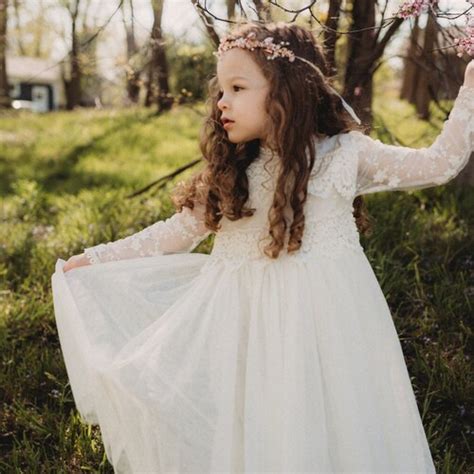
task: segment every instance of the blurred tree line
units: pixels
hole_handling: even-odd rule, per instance
[[[123,91],[120,101],[112,101],[117,105],[143,104],[148,107],[156,105],[159,111],[169,109],[173,104],[204,99],[205,93],[205,83],[215,66],[215,60],[212,55],[213,47],[210,41],[199,44],[190,43],[170,35],[164,35],[161,28],[164,0],[149,0],[150,10],[153,16],[153,25],[146,40],[137,38],[134,0],[116,0],[114,9],[108,18],[101,14],[102,3],[92,0],[58,0],[51,2],[39,0],[34,9],[29,8],[28,2],[19,0],[0,0],[0,108],[7,108],[11,106],[6,68],[6,55],[51,59],[55,42],[60,41],[66,44],[68,52],[59,62],[65,94],[65,109],[72,110],[79,106],[101,106],[110,103],[106,89],[111,88]],[[124,34],[123,54],[116,56],[114,66],[122,68],[122,78],[113,84],[100,73],[98,49],[99,42],[108,36],[107,28],[113,17],[121,17]],[[58,23],[52,16],[63,19]]]
[[[5,63],[5,54],[44,58],[51,57],[55,42],[62,41],[68,51],[60,62],[66,98],[66,108],[72,110],[78,106],[93,106],[102,101],[103,89],[111,86],[98,70],[98,43],[109,35],[109,24],[114,17],[120,18],[123,25],[123,53],[116,59],[123,72],[123,81],[116,87],[123,87],[123,105],[142,103],[146,106],[156,106],[159,112],[170,108],[172,104],[205,98],[204,83],[212,72],[215,62],[211,52],[217,47],[221,34],[218,29],[226,28],[243,19],[262,21],[283,21],[301,23],[315,31],[326,48],[329,62],[345,97],[367,125],[371,123],[372,81],[373,74],[386,60],[384,53],[395,37],[400,36],[400,28],[404,20],[397,12],[389,11],[387,1],[381,10],[375,0],[350,0],[344,4],[339,0],[330,0],[325,4],[309,1],[247,0],[246,4],[237,0],[222,0],[218,2],[226,14],[219,16],[211,2],[189,0],[189,8],[195,10],[208,37],[200,45],[188,44],[163,32],[163,12],[166,5],[172,9],[171,0],[148,0],[153,23],[145,38],[137,33],[136,0],[115,0],[107,3],[112,9],[105,15],[102,2],[95,0],[35,0],[36,8],[31,8],[31,0],[0,0],[0,106],[9,108],[8,85]],[[442,27],[438,19],[447,15],[438,8],[437,1],[432,1],[428,10],[413,16],[416,20],[410,25],[406,43],[396,55],[404,59],[406,71],[401,97],[413,102],[424,119],[429,117],[428,103],[436,97],[438,90],[454,89],[453,84],[461,84],[464,59],[453,60],[454,48],[449,49],[448,36],[452,41],[460,26]],[[427,21],[426,27],[421,29],[419,19],[424,15]],[[445,38],[440,44],[439,37]],[[430,84],[429,78],[436,81]]]
[[[28,0],[0,0],[0,108],[11,107],[5,62],[6,54],[50,58],[55,42],[59,39],[66,45],[67,53],[59,62],[65,94],[65,108],[72,110],[79,106],[101,106],[110,104],[110,90],[119,91],[120,105],[142,105],[156,108],[157,114],[170,109],[175,104],[191,103],[206,98],[206,82],[216,69],[213,54],[224,31],[241,20],[295,22],[310,28],[325,47],[332,74],[344,98],[349,102],[369,130],[373,124],[373,76],[380,67],[396,56],[403,61],[403,70],[398,80],[399,97],[413,104],[420,118],[429,120],[431,102],[448,116],[449,111],[442,108],[440,98],[456,98],[468,57],[454,50],[462,30],[458,23],[443,27],[441,20],[465,16],[469,21],[471,5],[464,11],[447,13],[439,8],[437,0],[406,0],[397,11],[390,10],[388,0],[381,6],[374,0],[328,0],[325,4],[310,0],[277,1],[273,0],[222,0],[213,2],[189,0],[189,9],[194,9],[206,36],[200,44],[188,43],[162,31],[164,6],[173,7],[171,0],[146,0],[153,26],[145,35],[137,35],[136,0],[113,0],[107,4],[111,10],[104,14],[103,3],[97,0],[37,0],[38,9],[29,8]],[[116,58],[115,65],[121,68],[121,77],[113,81],[100,74],[99,66],[102,59],[98,54],[98,43],[118,34],[109,27],[113,18],[120,18],[123,26],[121,54]],[[392,52],[394,39],[406,38],[396,53]],[[426,20],[426,26],[422,28],[420,19]],[[388,134],[396,144],[398,139]],[[463,174],[474,174],[468,170]]]

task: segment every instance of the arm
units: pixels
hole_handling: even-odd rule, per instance
[[[418,149],[395,145],[385,144],[358,131],[352,131],[347,134],[351,136],[351,144],[358,155],[358,171],[356,195],[366,194],[380,191],[421,189],[447,183],[457,175],[467,163],[474,148],[474,88],[464,84],[460,89],[448,119],[444,124],[441,132],[431,146]]]
[[[193,210],[187,207],[183,207],[182,211],[176,213],[167,219],[155,223],[139,232],[125,238],[112,242],[99,244],[93,247],[86,248],[84,252],[86,259],[92,264],[125,259],[175,253],[183,253],[190,252],[201,241],[211,233],[204,223],[205,206],[196,204]]]

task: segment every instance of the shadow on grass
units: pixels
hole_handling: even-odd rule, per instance
[[[115,187],[124,186],[124,181],[106,174],[95,173],[89,174],[78,172],[75,168],[81,158],[96,150],[102,141],[118,134],[123,133],[132,126],[139,123],[145,124],[156,119],[155,115],[151,113],[144,117],[124,118],[104,132],[91,138],[85,143],[76,146],[58,160],[39,160],[35,159],[34,145],[25,145],[18,159],[10,160],[0,157],[0,196],[5,197],[14,193],[12,184],[18,177],[18,162],[21,166],[30,170],[29,177],[35,180],[45,189],[52,193],[59,192],[73,194],[85,188],[104,186]]]

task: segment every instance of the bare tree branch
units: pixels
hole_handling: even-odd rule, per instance
[[[200,4],[199,0],[191,0],[191,2],[196,9],[198,14],[202,21],[211,40],[216,47],[219,43],[219,37],[215,29],[213,19],[229,23],[236,23],[235,21],[226,19],[222,19],[213,15],[204,5],[204,7]]]
[[[166,175],[161,177],[129,195],[126,196],[127,199],[132,198],[144,193],[153,187],[158,185],[158,189],[164,188],[165,186],[177,176],[186,170],[194,166],[202,161],[201,157],[195,159],[183,166],[176,169],[172,172]]]

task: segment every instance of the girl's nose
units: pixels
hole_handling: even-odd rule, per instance
[[[228,106],[227,102],[228,101],[224,100],[224,96],[222,96],[217,103],[217,107],[221,110],[226,107]]]

